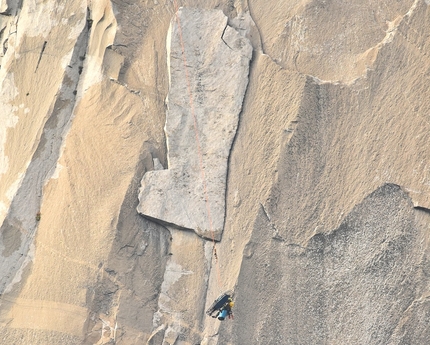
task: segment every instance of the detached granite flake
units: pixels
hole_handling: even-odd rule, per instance
[[[237,127],[243,99],[248,82],[249,61],[252,55],[252,48],[249,41],[228,25],[226,16],[219,10],[186,9],[182,8],[172,20],[167,39],[168,63],[170,88],[167,100],[167,108],[165,131],[167,139],[168,161],[168,170],[149,171],[143,176],[139,199],[138,211],[146,217],[180,228],[193,230],[202,237],[212,238],[211,230],[218,241],[221,237],[225,214],[225,195],[228,158]]]

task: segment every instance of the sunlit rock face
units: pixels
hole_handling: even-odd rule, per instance
[[[23,1],[0,0],[0,323],[2,344],[119,344],[179,345],[192,344],[371,344],[427,344],[430,334],[428,322],[430,271],[430,78],[430,5],[428,0],[386,1],[275,1],[180,0],[122,1],[117,0]],[[225,290],[234,290],[234,320],[219,321],[204,314],[207,307]]]
[[[227,24],[227,17],[219,10],[210,11],[181,9],[172,20],[167,41],[169,84],[165,130],[166,134],[168,169],[148,172],[144,176],[140,193],[138,211],[144,215],[162,223],[185,229],[193,230],[201,236],[220,239],[225,219],[225,195],[227,176],[227,164],[233,139],[235,136],[244,95],[248,81],[249,62],[252,54],[252,48],[248,40]]]

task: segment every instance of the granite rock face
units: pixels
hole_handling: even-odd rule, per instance
[[[183,229],[193,230],[203,237],[220,239],[224,223],[225,213],[225,195],[227,175],[227,164],[232,142],[236,132],[243,99],[248,81],[249,62],[252,54],[252,48],[249,42],[227,23],[227,18],[221,10],[213,11],[194,9],[180,9],[172,20],[167,39],[169,82],[169,88],[165,129],[166,135],[168,169],[147,172],[143,177],[139,200],[138,211],[145,216],[160,222]]]
[[[269,229],[273,226],[262,208],[254,226],[261,231],[255,231],[245,250],[245,256],[240,275],[238,289],[244,293],[236,300],[240,306],[236,318],[240,320],[220,342],[227,341],[232,337],[237,344],[252,343],[257,339],[256,343],[285,343],[300,344],[302,338],[313,344],[406,344],[410,336],[402,332],[412,332],[403,324],[413,318],[416,323],[413,328],[416,332],[413,343],[420,344],[429,336],[428,322],[418,316],[428,312],[428,286],[430,279],[424,268],[429,262],[419,249],[426,234],[426,224],[414,208],[408,195],[397,185],[385,184],[369,195],[347,215],[341,225],[329,234],[316,234],[303,246],[287,242],[281,238],[272,236]],[[249,324],[254,331],[245,334],[239,330],[241,324]],[[257,318],[254,310],[258,310],[265,318]],[[246,278],[251,275],[257,278],[251,282]],[[283,324],[285,332],[277,332]],[[252,296],[265,296],[256,300]]]
[[[255,0],[121,1],[117,0],[23,1],[0,0],[0,327],[2,344],[119,344],[185,345],[246,344],[357,344],[422,345],[430,339],[430,149],[430,2],[425,0],[391,2]],[[221,292],[232,289],[235,293],[234,320],[219,321],[206,316],[205,310]]]

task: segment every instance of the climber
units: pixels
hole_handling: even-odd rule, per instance
[[[229,301],[220,309],[219,310],[217,315],[215,316],[219,318],[217,319],[223,321],[226,317],[228,314],[228,319],[233,318],[232,308],[234,307],[234,303],[231,297],[227,300]]]
[[[228,314],[229,318],[233,317],[232,309],[234,305],[233,298],[232,300],[233,292],[231,291],[227,291],[218,297],[213,303],[210,308],[206,311],[207,315],[214,317],[212,318],[217,318],[220,320],[224,320],[227,316]]]

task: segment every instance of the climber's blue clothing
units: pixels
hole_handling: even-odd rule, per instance
[[[223,310],[222,310],[218,316],[219,321],[220,320],[224,320],[226,317],[228,313],[229,312],[225,309]]]
[[[206,312],[208,316],[217,317],[217,313],[222,309],[225,304],[229,302],[229,300],[232,296],[233,292],[230,290],[224,293],[217,298]]]

